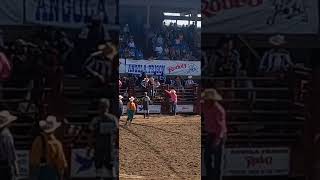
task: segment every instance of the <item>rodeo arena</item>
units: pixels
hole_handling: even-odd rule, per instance
[[[316,106],[319,89],[316,89],[319,76],[319,10],[319,1],[314,0],[270,1],[256,1],[202,0],[202,87],[204,104],[202,111],[202,176],[211,179],[304,179],[319,180],[319,159],[318,118],[319,106]],[[219,122],[211,122],[211,117],[216,117]]]
[[[0,5],[0,57],[1,95],[0,126],[1,130],[0,139],[0,180],[27,179],[59,180],[64,179],[94,179],[104,177],[108,179],[118,179],[118,107],[118,50],[117,46],[119,34],[118,19],[118,1],[112,0],[61,1],[42,0],[36,1],[14,0],[3,0]]]
[[[201,179],[201,153],[200,149],[201,139],[201,126],[199,113],[200,101],[201,63],[201,28],[200,1],[159,1],[155,0],[143,1],[121,0],[120,5],[120,14],[119,67],[119,89],[120,98],[123,104],[123,114],[119,123],[119,139],[120,179]]]

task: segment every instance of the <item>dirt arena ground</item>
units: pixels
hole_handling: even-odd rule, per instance
[[[168,116],[152,115],[151,119],[143,119],[143,116],[137,116],[130,127],[123,127],[126,117],[122,117],[120,124],[120,180],[139,179],[166,179],[170,180],[181,179],[196,180],[200,179],[200,169],[201,165],[200,146],[201,138],[200,134],[201,130],[200,120],[200,116]]]

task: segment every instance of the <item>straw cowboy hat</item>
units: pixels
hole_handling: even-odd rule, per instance
[[[16,120],[17,120],[17,117],[12,115],[12,114],[9,113],[11,112],[4,110],[6,111],[1,111],[0,114],[0,128],[2,128]]]
[[[121,95],[119,95],[119,99],[122,100],[124,97]]]
[[[269,38],[269,43],[276,46],[279,46],[286,43],[285,37],[282,35],[276,35]]]
[[[172,93],[176,94],[176,92],[173,88],[172,90],[171,88],[170,93]]]
[[[117,53],[117,47],[110,42],[105,43],[107,44],[102,44],[98,45],[98,51],[100,52],[105,50],[113,56],[115,56]]]
[[[223,99],[221,95],[214,89],[205,89],[204,92],[202,92],[201,96],[203,100],[208,100],[221,101]]]
[[[188,79],[192,79],[192,76],[188,76]]]
[[[136,99],[134,97],[130,97],[129,100],[130,101],[134,101]]]
[[[55,130],[61,126],[61,123],[59,122],[57,122],[57,120],[55,116],[49,116],[45,119],[47,120],[41,120],[39,123],[40,128],[45,132],[47,133],[51,133],[55,131]]]

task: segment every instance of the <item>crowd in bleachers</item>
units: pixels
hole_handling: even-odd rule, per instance
[[[171,60],[179,60],[192,61],[199,60],[200,54],[200,30],[196,28],[194,24],[187,26],[178,26],[175,22],[175,24],[172,23],[169,25],[162,24],[161,28],[155,29],[151,28],[149,32],[142,32],[141,31],[142,35],[134,34],[130,29],[129,23],[122,27],[120,34],[120,48],[119,52],[121,58],[134,59],[138,60],[141,59]]]
[[[129,89],[141,89],[146,92],[148,92],[149,97],[154,97],[159,94],[156,92],[160,91],[162,86],[167,86],[167,88],[172,89],[179,90],[183,91],[184,89],[188,89],[192,88],[200,83],[196,80],[194,80],[192,76],[187,76],[189,77],[185,78],[178,76],[172,77],[168,77],[160,76],[162,77],[145,75],[137,76],[132,75],[130,76],[124,76],[119,79],[119,88],[121,89],[125,89],[127,93]],[[129,94],[124,94],[124,97],[128,97],[128,95]],[[163,93],[158,93],[161,94]]]

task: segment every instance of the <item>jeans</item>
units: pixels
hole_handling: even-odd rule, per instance
[[[109,169],[113,168],[112,167],[112,157],[111,159],[112,146],[111,135],[104,135],[100,137],[97,137],[97,141],[95,149],[95,166],[98,170],[99,169],[103,168],[103,166]]]
[[[222,180],[223,172],[222,173],[223,167],[223,160],[224,144],[224,140],[221,140],[221,141],[218,145],[212,146],[213,140],[212,135],[209,134],[206,139],[207,140],[204,155],[204,160],[206,171],[206,177],[211,179],[218,180]]]
[[[175,115],[176,115],[177,103],[176,102],[172,102],[171,107],[171,113]]]

